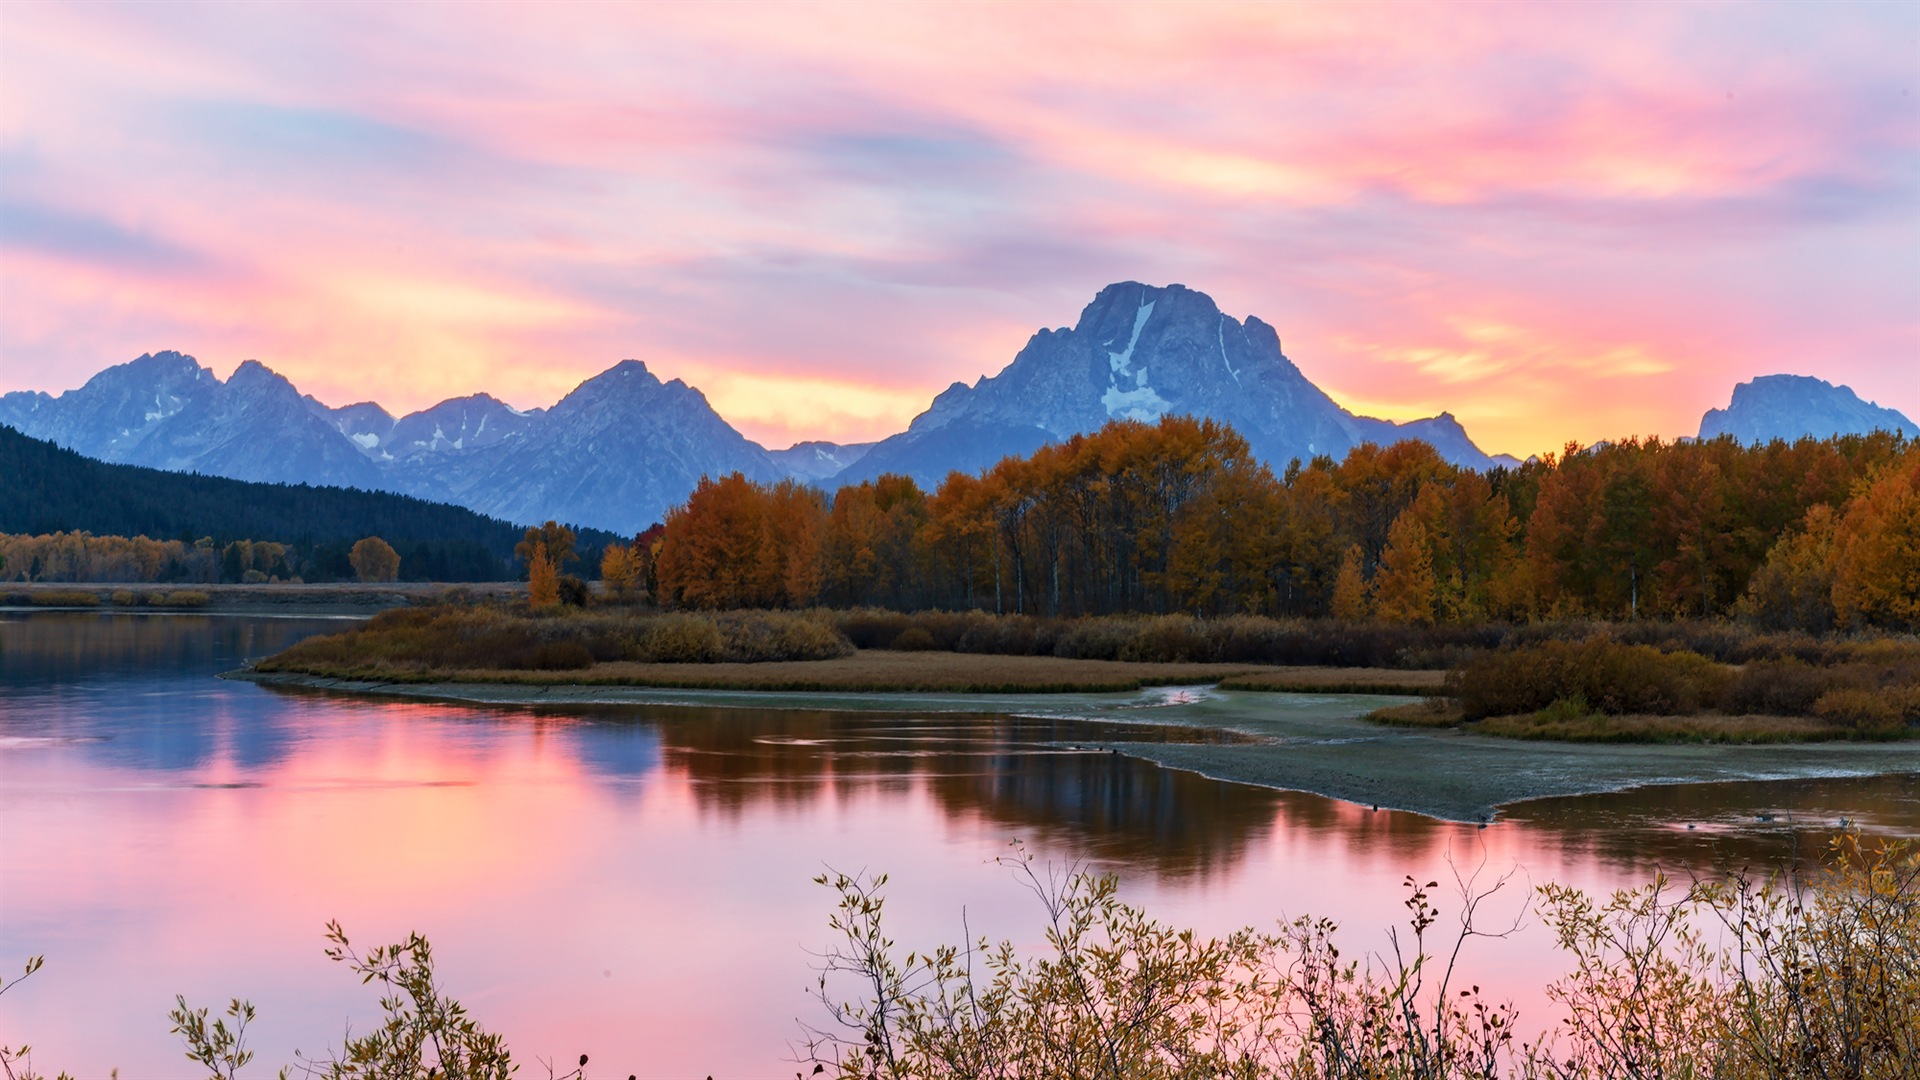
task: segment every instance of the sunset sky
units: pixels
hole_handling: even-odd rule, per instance
[[[1737,381],[1776,371],[1817,375],[1920,418],[1920,4],[1040,5],[7,5],[0,7],[0,389],[66,390],[147,350],[181,349],[222,374],[255,357],[331,405],[372,398],[398,413],[483,389],[519,406],[544,405],[624,357],[695,385],[745,434],[777,448],[800,438],[869,439],[897,431],[945,385],[999,371],[1038,327],[1070,325],[1102,284],[1129,279],[1207,291],[1230,315],[1268,320],[1304,373],[1352,410],[1401,420],[1451,409],[1484,449],[1522,454],[1626,434],[1690,435]]]

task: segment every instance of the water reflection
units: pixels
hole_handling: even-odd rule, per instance
[[[1520,804],[1508,810],[1510,821],[1557,845],[1570,858],[1600,858],[1616,864],[1703,873],[1778,866],[1818,859],[1837,830],[1855,829],[1870,837],[1911,837],[1920,834],[1920,775],[1902,774],[1872,777],[1845,777],[1647,787],[1605,795],[1548,799]]]
[[[1299,794],[1217,782],[1112,752],[1105,744],[1231,738],[1205,730],[1047,717],[660,706],[524,708],[344,697],[216,680],[213,674],[338,622],[197,616],[0,613],[0,959],[46,952],[48,972],[0,1002],[0,1029],[31,1035],[45,1064],[86,1074],[164,1075],[179,1058],[160,1018],[178,991],[205,1003],[248,994],[261,1004],[260,1057],[272,1066],[370,1013],[370,999],[318,957],[318,927],[333,917],[382,941],[416,927],[433,935],[449,983],[529,1055],[591,1054],[634,1071],[773,1076],[805,1000],[806,948],[823,945],[827,899],[807,881],[825,865],[893,871],[902,941],[952,941],[963,907],[975,932],[1018,934],[1033,927],[1032,904],[989,865],[1013,838],[1047,861],[1082,859],[1122,872],[1125,894],[1170,921],[1211,932],[1311,911],[1375,931],[1400,919],[1401,876],[1444,874],[1449,859],[1602,889],[1637,882],[1648,867],[1701,870],[1774,859],[1846,816],[1879,833],[1920,833],[1920,788],[1913,777],[1699,785],[1527,803],[1486,829]],[[1551,950],[1523,936],[1482,953],[1492,986],[1542,982]]]

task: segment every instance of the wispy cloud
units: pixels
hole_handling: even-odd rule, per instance
[[[104,366],[165,344],[224,368],[255,355],[325,399],[379,398],[398,409],[485,387],[518,404],[543,404],[623,356],[689,379],[753,437],[866,439],[899,429],[940,387],[999,369],[1038,327],[1070,323],[1093,292],[1112,280],[1180,281],[1274,324],[1302,370],[1368,410],[1402,418],[1450,407],[1489,448],[1523,452],[1633,432],[1686,433],[1736,380],[1779,369],[1815,373],[1920,414],[1920,105],[1913,19],[1896,5],[1199,5],[253,6],[175,5],[22,6],[0,36],[0,386],[66,389]]]

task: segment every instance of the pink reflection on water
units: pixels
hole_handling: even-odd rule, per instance
[[[0,755],[0,961],[44,952],[47,968],[0,1001],[0,1040],[35,1044],[37,1067],[89,1076],[176,1076],[189,1072],[163,1017],[176,992],[206,1006],[249,997],[261,1011],[251,1039],[264,1077],[299,1050],[318,1055],[376,1019],[375,995],[321,956],[323,924],[337,918],[361,946],[423,932],[434,942],[442,983],[514,1046],[529,1070],[589,1053],[597,1075],[783,1076],[797,1017],[818,1024],[808,950],[825,948],[831,895],[810,881],[825,868],[890,872],[889,925],[903,948],[961,939],[963,913],[973,933],[1040,945],[1039,909],[994,861],[1017,839],[1043,861],[1119,871],[1125,895],[1165,920],[1214,933],[1300,914],[1331,914],[1346,928],[1349,951],[1385,947],[1384,930],[1404,918],[1402,877],[1443,881],[1483,866],[1482,881],[1522,868],[1487,914],[1510,920],[1530,884],[1553,880],[1599,889],[1640,882],[1652,864],[1699,865],[1694,849],[1659,846],[1643,828],[1617,848],[1598,840],[1614,821],[1592,807],[1543,807],[1484,829],[1298,795],[1216,783],[1111,754],[1062,753],[1045,742],[1054,729],[1007,720],[694,709],[574,715],[274,694],[249,685],[191,683],[31,693],[0,704],[1,733],[28,737]],[[1536,921],[1508,939],[1473,944],[1469,979],[1517,1001],[1529,1026],[1551,1019],[1540,988],[1564,967]]]

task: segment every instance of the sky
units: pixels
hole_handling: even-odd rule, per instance
[[[178,348],[223,375],[254,357],[333,406],[373,398],[397,414],[484,389],[520,408],[546,404],[625,357],[695,386],[743,433],[774,448],[802,439],[865,440],[897,432],[945,386],[1000,371],[1038,328],[1067,326],[1108,282],[1181,283],[1272,324],[1304,374],[1353,411],[1400,420],[1451,410],[1484,450],[1522,454],[1628,435],[1690,435],[1737,382],[1775,371],[1817,375],[1920,418],[1920,4],[654,4],[56,5],[0,4],[0,390],[62,391],[144,352]]]

